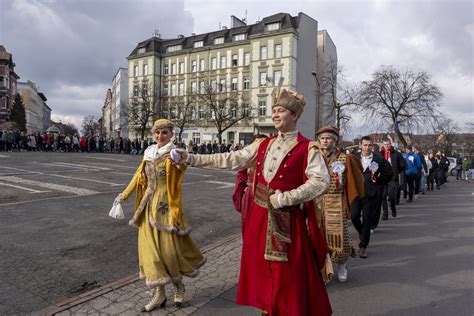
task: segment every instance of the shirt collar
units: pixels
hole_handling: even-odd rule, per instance
[[[278,134],[278,139],[285,140],[291,140],[297,137],[298,133],[297,129],[296,131],[295,131],[284,133],[283,133],[279,131]]]

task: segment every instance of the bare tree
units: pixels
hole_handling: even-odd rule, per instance
[[[402,72],[391,66],[383,66],[373,74],[371,80],[362,83],[361,98],[361,109],[366,115],[367,121],[380,126],[384,124],[388,124],[387,128],[393,128],[405,147],[407,143],[401,131],[402,128],[408,131],[420,130],[435,125],[441,113],[437,110],[442,94],[437,86],[430,82],[430,76],[424,71],[416,72],[408,70]]]
[[[196,94],[196,99],[198,104],[206,109],[205,113],[205,117],[210,123],[216,127],[218,136],[219,144],[222,144],[222,135],[224,131],[242,121],[248,120],[252,119],[253,109],[248,100],[241,100],[241,95],[236,91],[231,91],[230,87],[215,84],[214,86],[209,80],[205,80],[200,83],[199,91]]]
[[[195,93],[189,90],[186,96],[171,96],[163,99],[163,104],[167,111],[170,120],[174,122],[179,131],[177,139],[180,141],[182,140],[182,134],[186,126],[195,119],[196,113],[195,103],[196,99]]]
[[[460,130],[458,125],[451,119],[444,117],[438,123],[435,129],[435,133],[437,136],[437,143],[443,150],[447,155],[451,155],[452,148],[452,144],[456,141],[456,137]]]
[[[98,121],[93,117],[95,116],[87,116],[83,118],[82,126],[82,130],[83,134],[89,137],[100,134],[100,125]]]
[[[331,59],[328,64],[321,78],[321,93],[322,99],[326,101],[331,110],[330,114],[335,116],[336,127],[343,132],[347,131],[349,127],[349,122],[351,118],[349,111],[358,104],[360,95],[360,88],[356,86],[349,86],[346,80],[343,67],[337,65],[337,62]]]
[[[128,125],[133,128],[140,131],[141,139],[144,140],[146,131],[150,126],[155,118],[163,117],[163,109],[161,99],[158,90],[144,80],[142,83],[138,84],[133,87],[133,96],[130,100],[128,108],[126,111]]]

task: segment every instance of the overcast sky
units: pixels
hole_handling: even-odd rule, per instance
[[[339,64],[343,65],[348,81],[354,83],[369,79],[372,73],[382,65],[393,65],[400,69],[426,70],[432,77],[432,81],[440,87],[444,95],[442,111],[463,127],[465,122],[474,122],[473,85],[474,60],[473,53],[474,33],[473,0],[406,0],[392,1],[384,0],[362,1],[312,0],[242,1],[208,0],[174,1],[152,0],[0,0],[0,42],[13,56],[17,72],[23,81],[32,80],[48,98],[47,102],[52,109],[52,118],[80,125],[83,117],[89,115],[100,117],[106,91],[111,85],[112,79],[119,67],[128,67],[126,58],[138,43],[150,37],[154,29],[158,29],[163,38],[174,38],[179,34],[204,33],[217,30],[220,23],[230,27],[230,16],[245,17],[247,9],[247,20],[250,25],[263,17],[284,11],[293,15],[303,12],[317,20],[321,29],[326,29],[337,46]],[[354,122],[354,134],[359,134],[358,122]]]

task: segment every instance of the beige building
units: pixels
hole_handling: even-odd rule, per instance
[[[317,114],[326,112],[320,108],[319,90],[315,74],[319,73],[318,67],[322,67],[317,55],[336,54],[334,43],[327,51],[319,46],[318,22],[302,12],[295,17],[285,13],[280,13],[264,18],[251,26],[232,16],[230,29],[225,27],[217,31],[185,37],[181,35],[174,39],[163,39],[155,32],[153,37],[138,44],[128,57],[129,102],[140,94],[142,84],[149,86],[147,93],[160,99],[155,104],[174,96],[181,96],[187,99],[191,93],[200,93],[206,84],[213,87],[220,93],[238,93],[241,105],[252,110],[252,119],[242,121],[225,131],[221,138],[227,142],[248,143],[255,132],[269,134],[275,133],[271,119],[271,93],[282,76],[284,78],[283,87],[294,89],[305,96],[306,106],[304,114],[298,122],[298,129],[307,137],[314,138],[315,131],[320,127]],[[195,120],[184,129],[183,139],[198,142],[215,140],[217,130],[203,113],[210,110],[197,102],[190,113]],[[130,126],[130,138],[137,136],[136,126]]]
[[[102,118],[101,125],[102,123],[101,130],[102,136],[103,136],[107,139],[108,139],[115,136],[114,134],[113,127],[113,113],[112,109],[113,105],[112,100],[112,93],[111,89],[108,89],[104,100],[104,104],[102,108]]]
[[[47,100],[43,93],[38,92],[37,86],[33,82],[28,80],[27,82],[18,82],[17,85],[18,92],[21,96],[25,107],[25,111],[26,125],[27,133],[40,132],[44,132],[45,130],[44,122],[45,108],[45,101]],[[49,112],[51,111],[48,106]]]

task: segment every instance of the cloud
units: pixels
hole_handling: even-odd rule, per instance
[[[78,117],[82,115],[93,115],[99,118],[106,91],[119,67],[128,67],[126,58],[139,42],[151,37],[152,32],[157,28],[164,37],[173,37],[181,33],[185,34],[195,24],[191,14],[185,11],[183,1],[123,0],[102,0],[98,1],[86,0],[65,1],[53,0],[44,1],[36,0],[18,0],[8,1],[0,0],[0,32],[1,44],[11,53],[16,64],[15,70],[21,77],[20,81],[32,80],[48,98],[48,105],[52,108],[54,117]]]

